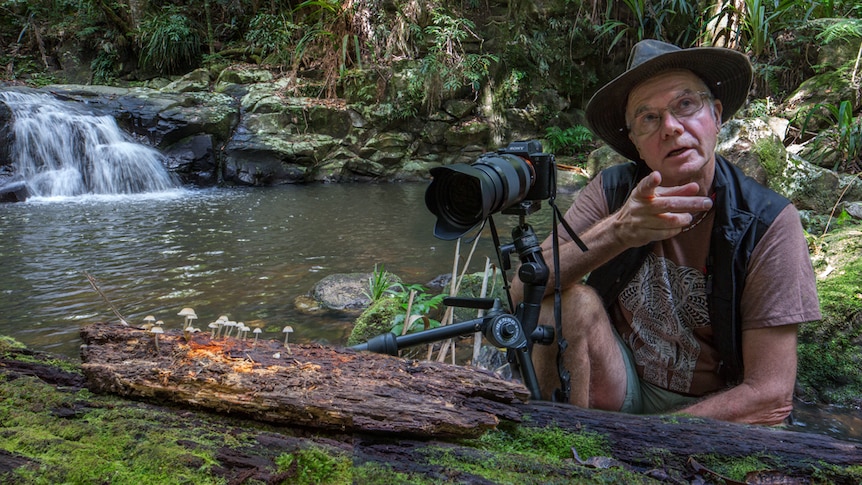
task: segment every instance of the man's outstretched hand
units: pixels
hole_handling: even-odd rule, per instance
[[[694,182],[679,186],[661,187],[661,174],[655,170],[639,183],[623,206],[617,213],[619,236],[628,247],[638,247],[653,241],[668,239],[678,234],[693,222],[693,215],[711,209],[713,202],[709,196],[698,195],[701,187]]]

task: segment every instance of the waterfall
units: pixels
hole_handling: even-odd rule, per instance
[[[49,95],[39,93],[1,92],[0,100],[10,108],[13,118],[12,130],[14,139],[10,152],[15,173],[25,182],[29,195],[38,197],[77,196],[88,194],[132,194],[164,191],[179,187],[177,179],[163,166],[164,157],[157,150],[136,142],[119,128],[113,117],[96,115],[73,103],[60,101]]]

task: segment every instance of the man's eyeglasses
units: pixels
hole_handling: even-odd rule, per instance
[[[650,135],[657,131],[662,121],[662,112],[666,111],[680,121],[697,113],[704,107],[704,99],[711,98],[711,94],[707,92],[684,92],[675,98],[668,104],[666,108],[660,110],[650,109],[637,113],[633,121],[627,129],[637,136],[645,136]]]

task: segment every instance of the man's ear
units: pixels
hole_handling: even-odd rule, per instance
[[[629,139],[635,147],[639,154],[640,154],[640,150],[636,137],[632,134],[631,130],[629,130],[628,137]]]
[[[722,123],[722,116],[723,106],[720,100],[716,99],[713,103],[714,103],[714,108],[713,112],[715,117],[716,124],[719,131]]]

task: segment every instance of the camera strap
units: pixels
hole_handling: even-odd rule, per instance
[[[554,311],[555,333],[558,347],[557,360],[557,365],[560,382],[560,387],[553,392],[552,399],[556,402],[569,403],[571,391],[571,373],[565,368],[563,357],[568,345],[562,333],[561,297],[562,295],[561,284],[559,276],[560,268],[558,222],[564,227],[570,237],[583,252],[589,250],[572,229],[561,213],[553,196],[549,200],[549,204],[552,208],[552,254],[554,270]]]

